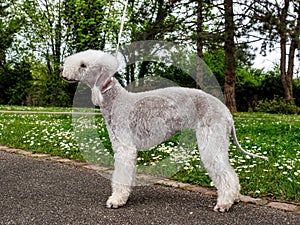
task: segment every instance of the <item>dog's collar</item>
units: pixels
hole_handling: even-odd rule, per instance
[[[103,94],[110,90],[112,88],[114,80],[114,77],[113,76],[108,79],[104,82],[104,86],[102,87],[97,87],[96,85],[99,79],[100,79],[100,74],[95,81],[96,82],[92,83],[88,82],[87,77],[88,76],[85,76],[79,81],[84,83],[91,89],[99,88],[101,93]]]
[[[113,85],[112,85],[114,78],[112,77],[110,77],[109,80],[108,80],[104,83],[107,83],[107,87],[106,87],[102,90],[101,91],[102,94],[106,93],[108,91],[112,88]]]
[[[100,77],[99,75],[98,78],[96,80],[93,85],[92,85],[87,82],[86,83],[90,89],[99,88],[100,88],[100,92],[103,94],[110,90],[111,89],[113,85],[112,85],[114,78],[115,77],[108,78],[110,79],[105,82],[106,84],[107,82],[107,87],[106,87],[102,89],[101,87],[97,87],[96,84],[98,81]]]

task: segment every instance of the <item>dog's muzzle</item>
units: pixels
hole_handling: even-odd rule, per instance
[[[73,83],[74,82],[79,82],[77,80],[66,78],[68,77],[63,76],[63,71],[64,71],[63,67],[60,67],[59,70],[60,77],[66,81],[69,82]]]

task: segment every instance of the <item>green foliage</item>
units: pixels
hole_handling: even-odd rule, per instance
[[[37,106],[71,106],[74,92],[77,85],[67,83],[60,79],[52,79],[47,73],[47,71],[43,65],[35,65],[39,70],[32,70],[32,65],[25,61],[13,64],[5,64],[4,69],[0,71],[0,104],[18,105]]]
[[[178,6],[175,2],[171,1],[155,0],[149,0],[145,1],[135,1],[129,5],[128,15],[130,19],[129,28],[131,31],[131,41],[150,40],[163,40],[166,38],[171,39],[175,38],[166,37],[175,31],[178,32],[182,32],[182,30],[186,29],[185,24],[182,22],[186,19],[179,16],[174,16],[172,13],[176,10]],[[190,12],[194,12],[194,9],[191,9]]]
[[[293,91],[295,104],[300,107],[300,78],[294,80],[294,84]]]
[[[240,63],[236,71],[236,77],[237,81],[236,86],[236,98],[237,106],[239,111],[254,111],[258,100],[262,98],[263,98],[263,94],[261,90],[262,83],[264,82],[265,78],[265,77],[262,70],[254,69],[250,67],[244,66]]]
[[[7,94],[9,98],[8,104],[19,105],[23,105],[26,103],[27,97],[31,87],[32,75],[30,69],[30,64],[26,62],[22,61],[24,62],[18,63],[16,64],[13,70],[12,69],[8,75],[11,83],[12,83],[7,90]]]
[[[27,62],[23,61],[14,65],[8,64],[8,63],[4,65],[3,70],[0,70],[0,104],[9,104],[22,105],[26,104],[26,99],[30,90],[32,78],[32,75],[30,70],[30,66]]]
[[[203,59],[210,69],[218,81],[221,86],[223,87],[224,85],[225,69],[224,64],[224,53],[223,49],[217,49],[219,50],[206,51],[203,55]]]
[[[224,86],[225,73],[224,62],[224,57],[225,57],[223,49],[217,49],[215,50],[211,50],[204,52],[203,59],[209,67],[218,81],[221,86]],[[250,83],[254,85],[254,86],[258,86],[261,85],[263,79],[264,81],[263,71],[258,69],[252,68],[251,67],[246,65],[243,61],[238,61],[238,65],[236,69],[236,82],[241,85],[243,85],[246,83]]]
[[[175,83],[179,86],[188,87],[192,87],[193,89],[196,85],[196,83],[195,81],[190,75],[178,68],[174,66],[166,66],[165,64],[161,63],[152,63],[152,68],[149,69],[149,71],[152,75],[155,74],[155,76],[159,76],[167,79],[170,80]]]
[[[283,96],[283,90],[280,79],[279,71],[277,67],[276,67],[271,71],[266,72],[266,73],[261,70],[257,70],[249,68],[244,68],[240,67],[237,71],[237,77],[238,81],[236,85],[236,100],[239,111],[256,111],[256,107],[259,101],[267,99],[273,99],[275,95],[279,96]]]
[[[55,81],[47,80],[42,81],[44,82],[39,82],[32,86],[28,95],[26,105],[33,106],[49,106],[47,107],[63,106],[61,107],[71,106],[72,104],[73,95],[69,94],[73,92],[68,92],[66,86],[68,85],[65,81],[61,80],[53,80]]]
[[[259,101],[257,107],[256,105],[256,110],[259,112],[275,113],[284,114],[296,114],[300,112],[300,109],[295,103],[286,101],[284,98],[278,96],[274,96],[274,98],[272,99],[268,99]]]
[[[9,13],[7,9],[8,9],[10,5],[14,4],[14,1],[5,1],[5,3],[1,2],[0,5],[0,66],[3,66],[6,62],[6,52],[8,48],[10,48],[14,40],[15,34],[18,32],[22,25],[24,21],[23,17]]]
[[[90,49],[103,49],[107,41],[109,34],[107,34],[109,27],[115,27],[115,23],[108,13],[109,7],[111,3],[104,0],[68,0],[64,2],[64,22],[69,29],[69,39],[67,43],[70,52],[76,52],[85,50]]]
[[[0,6],[0,104],[56,105],[70,105],[76,87],[60,81],[58,70],[65,56],[89,48],[98,49],[113,48],[116,44],[124,3],[104,0],[89,0],[41,1],[27,0],[19,1],[3,1]],[[122,43],[143,40],[160,40],[171,41],[191,47],[196,47],[194,42],[199,39],[203,40],[204,60],[214,74],[220,85],[224,87],[224,50],[223,45],[224,37],[224,15],[213,10],[216,5],[210,1],[203,1],[203,20],[201,34],[197,33],[197,1],[174,1],[137,0],[129,2],[123,35]],[[274,95],[283,96],[283,89],[280,81],[278,67],[267,73],[253,69],[248,64],[254,52],[246,42],[240,42],[235,45],[237,62],[236,75],[236,99],[238,110],[243,111],[254,110],[259,100],[272,99]],[[265,15],[266,10],[263,5],[269,5],[273,10],[274,4],[265,2],[256,2],[255,4],[243,5],[248,12],[247,18],[250,22],[246,25],[242,25],[246,15],[236,15],[236,34],[238,38],[245,37],[252,31],[261,31],[268,30],[270,44],[277,40],[278,32],[272,33],[275,23],[267,18],[275,18],[276,12]],[[151,64],[137,63],[127,70],[120,80],[129,82],[135,79],[137,80],[158,75],[173,81],[182,86],[195,87],[195,82],[185,73],[174,67],[167,68],[159,63]],[[295,104],[300,105],[300,87],[295,84],[294,91]],[[31,60],[25,60],[27,64],[24,68],[15,69],[16,65],[24,60],[25,56]],[[259,18],[251,19],[255,12],[262,16],[260,23]],[[262,47],[262,53],[266,53],[266,41]],[[287,22],[293,28],[295,19]],[[294,15],[292,9],[289,14]]]
[[[29,84],[28,91],[24,92],[24,96],[26,93],[26,101],[23,101],[22,104],[30,105],[59,106],[66,106],[71,104],[71,98],[74,92],[74,89],[68,89],[69,85],[62,82],[59,76],[59,68],[61,64],[67,33],[62,27],[63,16],[62,11],[62,1],[41,1],[26,0],[16,2],[15,6],[10,8],[11,12],[11,15],[16,14],[25,18],[25,22],[21,28],[18,38],[22,40],[19,45],[15,45],[13,49],[17,53],[15,57],[11,56],[11,60],[14,65],[16,62],[16,57],[24,57],[27,56],[28,68],[31,72],[31,78],[27,77],[24,82]],[[14,96],[13,100],[5,103],[12,104],[18,104]],[[24,77],[21,69],[15,73],[19,73],[17,77]],[[19,91],[9,93],[23,93]]]
[[[236,74],[237,83],[241,84],[242,85],[246,83],[250,83],[254,85],[255,86],[260,86],[265,78],[264,73],[263,75],[263,70],[259,69],[257,69],[245,66],[241,64],[237,67]]]

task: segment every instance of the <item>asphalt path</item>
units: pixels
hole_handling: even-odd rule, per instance
[[[257,225],[285,225],[289,224],[300,225],[300,215],[285,212],[267,207],[244,203],[235,204],[230,211],[226,213],[213,212],[213,207],[217,199],[202,194],[174,188],[155,185],[135,187],[127,205],[119,209],[105,209],[105,203],[111,191],[110,181],[103,177],[97,172],[79,167],[64,164],[0,151],[0,224],[6,225],[15,224],[37,224],[41,225],[48,224],[56,224],[63,225],[68,224],[81,225],[85,224],[122,225],[146,225],[150,224],[175,225],[195,225],[199,224],[212,225]]]

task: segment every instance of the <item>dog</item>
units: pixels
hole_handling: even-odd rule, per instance
[[[217,203],[213,210],[223,212],[228,211],[235,201],[239,201],[240,193],[240,186],[238,177],[229,162],[228,152],[229,148],[229,138],[231,134],[234,142],[242,152],[253,157],[266,158],[246,152],[240,145],[237,139],[232,115],[225,105],[218,99],[198,89],[178,87],[171,87],[136,93],[132,93],[123,88],[118,81],[113,77],[118,68],[117,58],[100,50],[87,50],[67,57],[60,71],[61,77],[65,80],[71,82],[82,82],[91,88],[93,105],[99,106],[105,120],[114,153],[114,170],[112,178],[112,194],[105,203],[108,208],[117,208],[125,205],[129,197],[131,189],[135,182],[137,151],[144,150],[157,145],[174,135],[183,129],[187,128],[195,130],[201,159],[205,168],[216,187],[218,192]]]

